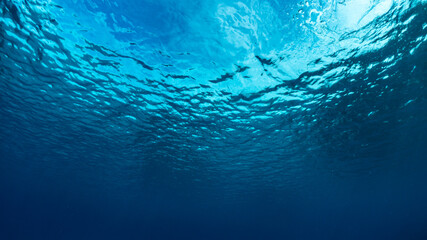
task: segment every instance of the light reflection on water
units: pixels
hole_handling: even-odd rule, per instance
[[[394,1],[390,0],[364,1],[205,1],[201,2],[187,1],[17,1],[0,1],[0,125],[1,152],[14,161],[2,161],[3,180],[19,185],[26,181],[19,178],[27,176],[35,181],[34,189],[44,189],[35,182],[58,182],[52,189],[66,188],[80,193],[82,201],[96,202],[99,196],[106,196],[108,207],[120,203],[141,210],[138,201],[170,203],[176,195],[216,209],[216,200],[226,205],[243,204],[237,212],[247,214],[243,208],[272,202],[294,214],[316,201],[334,195],[340,208],[344,210],[351,197],[360,195],[361,203],[373,196],[375,204],[382,205],[381,199],[405,190],[405,178],[410,183],[421,181],[426,132],[426,45],[427,19],[425,1]],[[289,201],[297,208],[294,212],[280,204],[290,196],[296,198]],[[406,196],[416,196],[415,190]],[[395,183],[396,189],[388,187]],[[387,202],[392,206],[400,204]]]

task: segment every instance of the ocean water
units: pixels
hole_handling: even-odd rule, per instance
[[[177,239],[427,239],[427,2],[423,0],[200,0],[0,0],[0,240]]]

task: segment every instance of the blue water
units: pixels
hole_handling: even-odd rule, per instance
[[[427,239],[427,2],[423,0],[221,0],[192,1],[188,0],[0,0],[0,240],[179,239]]]

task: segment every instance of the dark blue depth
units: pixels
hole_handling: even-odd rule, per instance
[[[280,1],[271,0],[215,1],[121,0],[0,0],[0,240],[173,239],[406,239],[427,240],[427,6],[423,0],[345,0]]]

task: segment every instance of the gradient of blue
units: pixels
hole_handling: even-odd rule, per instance
[[[31,239],[396,239],[427,239],[427,87],[427,13],[425,1],[395,1],[391,8],[365,25],[361,25],[383,1],[371,1],[370,12],[358,22],[349,20],[343,28],[345,4],[351,5],[352,1],[275,1],[126,1],[55,0],[49,1],[0,0],[0,239],[10,240]],[[306,14],[312,9],[322,10],[323,21],[309,22],[318,16]],[[251,15],[250,24],[243,19]]]

